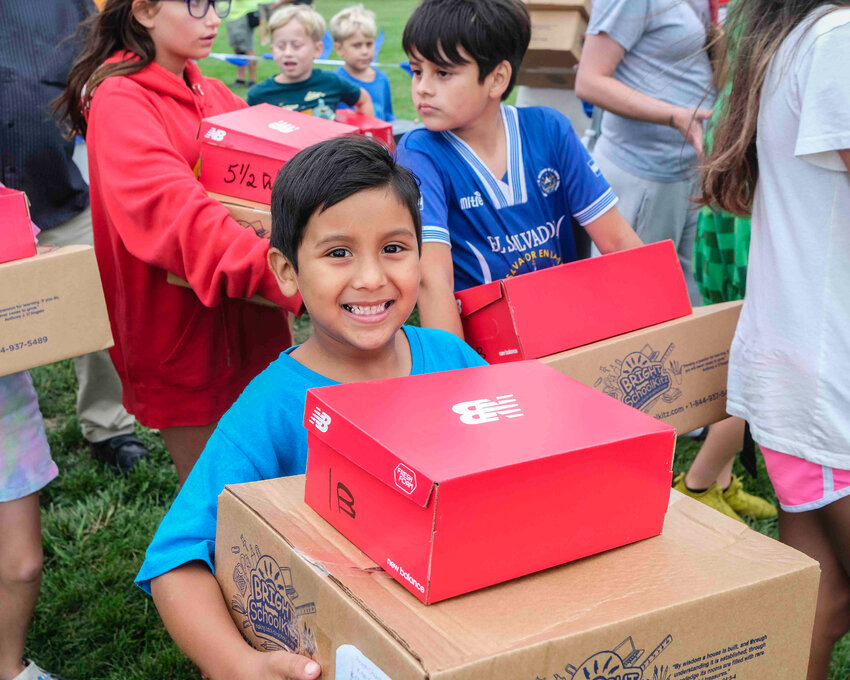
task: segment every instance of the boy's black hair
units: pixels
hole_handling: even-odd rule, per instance
[[[459,54],[458,47],[462,47],[478,63],[480,83],[505,59],[510,63],[512,70],[510,82],[501,99],[506,100],[514,87],[520,66],[530,42],[531,29],[528,11],[520,0],[423,0],[410,17],[403,32],[403,49],[409,57],[415,52],[427,60],[444,67],[468,62]]]
[[[271,233],[271,246],[279,249],[297,270],[297,251],[302,241],[307,223],[315,212],[322,212],[360,191],[382,187],[388,187],[411,214],[420,250],[422,225],[419,209],[420,194],[417,181],[409,170],[398,164],[385,146],[370,138],[358,135],[352,135],[327,140],[313,145],[299,152],[278,173],[273,187],[271,199],[272,228]]]

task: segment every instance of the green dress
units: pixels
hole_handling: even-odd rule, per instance
[[[705,304],[743,299],[745,292],[748,255],[752,220],[735,216],[723,211],[716,212],[707,207],[702,207],[698,219],[693,262],[694,278]],[[731,91],[730,81],[719,96],[715,105],[714,113],[707,126],[705,138],[705,149],[711,149],[712,134],[725,103]],[[729,32],[734,36],[734,29]]]

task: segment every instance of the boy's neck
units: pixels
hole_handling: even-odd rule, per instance
[[[344,383],[409,376],[412,369],[412,356],[409,343],[405,332],[400,328],[386,346],[367,352],[352,347],[335,339],[315,333],[306,341],[291,353],[292,358],[311,370],[337,382]]]
[[[306,74],[300,77],[293,79],[286,77],[284,74],[280,73],[273,77],[276,83],[283,84],[294,84],[304,82],[308,80],[312,76],[312,67]]]
[[[488,104],[483,113],[468,125],[450,131],[468,144],[488,167],[498,180],[507,172],[507,147],[506,136],[501,111],[501,102],[497,101]]]
[[[375,70],[370,66],[361,71],[356,70],[347,63],[343,63],[343,68],[347,73],[356,79],[366,82],[371,82],[375,77]]]

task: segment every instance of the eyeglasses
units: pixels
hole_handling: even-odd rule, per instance
[[[211,6],[218,17],[223,19],[228,16],[231,8],[231,0],[170,0],[173,1],[185,2],[190,16],[200,19],[206,16]]]

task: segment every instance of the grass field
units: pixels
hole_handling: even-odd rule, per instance
[[[137,431],[152,450],[152,460],[129,475],[117,477],[90,459],[74,410],[76,382],[71,362],[67,361],[33,371],[53,455],[60,468],[60,476],[41,494],[45,561],[44,583],[28,643],[28,653],[44,667],[66,676],[69,680],[194,679],[200,676],[169,639],[150,600],[132,582],[150,538],[177,491],[177,478],[158,433],[139,427]],[[403,24],[415,3],[411,0],[373,0],[367,4],[376,11],[387,38],[380,57],[382,62],[397,63],[405,59],[399,45]],[[408,77],[398,68],[388,70],[393,86],[396,113],[400,117],[413,118]],[[845,639],[835,655],[831,680],[844,680],[850,673],[850,639]],[[230,84],[235,78],[234,66],[209,59],[200,64],[205,72]],[[675,472],[687,469],[699,445],[684,439],[677,444]],[[764,471],[755,481],[739,470],[748,489],[773,499],[773,493]],[[348,3],[340,0],[317,0],[316,7],[328,18]],[[753,523],[755,529],[776,537],[776,521]],[[218,52],[229,52],[224,30],[213,48]],[[260,78],[274,74],[273,62],[260,63]],[[258,43],[257,52],[266,51]]]

